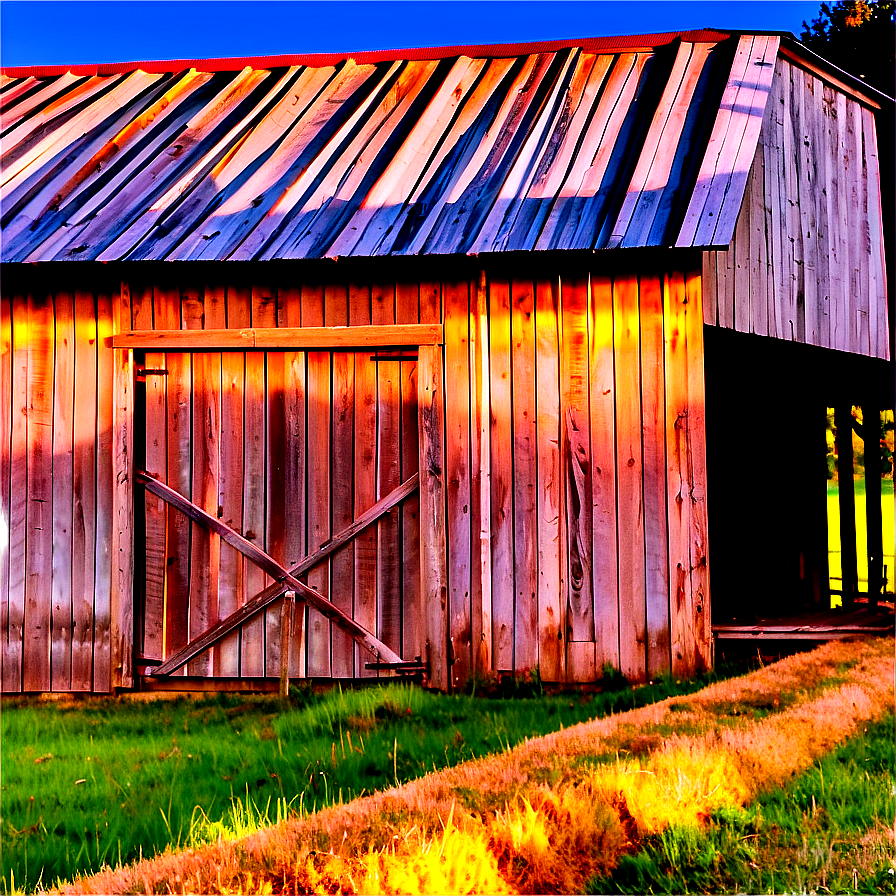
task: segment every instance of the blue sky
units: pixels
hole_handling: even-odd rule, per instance
[[[548,2],[537,0],[371,0],[363,3],[352,0],[256,0],[46,0],[0,0],[0,63],[4,66],[286,54],[309,52],[336,52],[437,45],[514,42],[712,27],[735,30],[801,31],[803,21],[818,15],[820,1],[787,0],[656,2],[652,0],[587,0]]]

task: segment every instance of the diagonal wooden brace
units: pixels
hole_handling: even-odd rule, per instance
[[[288,590],[295,591],[299,598],[307,601],[369,651],[381,662],[402,663],[401,657],[327,599],[296,578],[353,538],[414,491],[418,485],[419,477],[416,473],[358,517],[353,523],[289,570],[227,525],[209,514],[168,486],[143,471],[138,471],[136,478],[146,489],[185,514],[193,521],[214,532],[276,581],[229,616],[214,625],[156,668],[153,674],[158,676],[170,674],[234,629],[255,613],[272,603]]]

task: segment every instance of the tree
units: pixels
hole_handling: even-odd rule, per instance
[[[864,80],[870,85],[892,97],[896,83],[896,73],[894,13],[896,6],[895,0],[838,0],[834,4],[821,3],[820,14],[809,24],[803,21],[802,42],[819,55],[846,71]]]

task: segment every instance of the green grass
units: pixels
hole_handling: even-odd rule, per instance
[[[163,850],[248,830],[291,813],[310,811],[423,775],[427,772],[511,747],[526,739],[595,717],[646,705],[674,694],[692,693],[725,674],[720,672],[688,681],[665,679],[639,689],[624,688],[591,695],[541,695],[528,700],[439,695],[399,684],[317,694],[296,691],[288,708],[271,698],[221,696],[209,699],[144,702],[96,698],[77,703],[5,700],[0,724],[3,748],[0,891],[29,890]]]
[[[839,527],[840,523],[839,487],[836,482],[828,481],[827,492],[828,545],[830,587],[837,590],[841,589],[842,569]],[[887,567],[887,591],[892,593],[896,582],[896,560],[894,556],[894,480],[882,480],[881,487],[883,562]],[[856,542],[859,584],[860,590],[867,590],[868,575],[865,480],[860,478],[855,481]],[[839,597],[834,604],[839,606]]]
[[[611,876],[589,881],[586,893],[777,893],[800,892],[833,893],[894,893],[894,861],[892,839],[894,805],[894,720],[893,716],[868,727],[861,736],[850,739],[783,788],[762,795],[751,807],[719,811],[704,828],[672,828],[643,840],[637,852],[625,857]]]

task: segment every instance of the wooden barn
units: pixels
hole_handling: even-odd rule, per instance
[[[278,676],[349,679],[424,671],[435,688],[459,688],[473,677],[537,669],[544,682],[589,683],[609,663],[638,680],[672,669],[682,676],[712,664],[712,627],[771,610],[797,613],[829,607],[824,451],[826,407],[893,408],[892,311],[887,307],[892,188],[882,191],[878,134],[891,134],[893,102],[782,35],[704,31],[507,46],[475,46],[360,54],[4,70],[2,80],[2,576],[2,692],[103,692],[142,687],[259,687]],[[844,603],[858,590],[844,563]],[[869,512],[869,552],[881,550]]]

